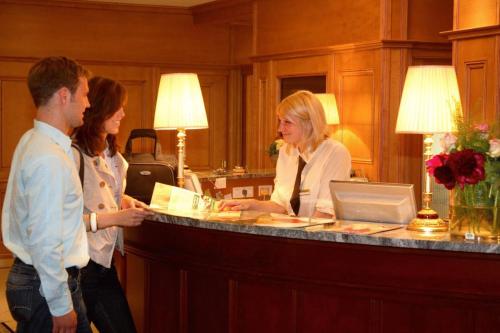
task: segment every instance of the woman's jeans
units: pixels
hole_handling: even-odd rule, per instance
[[[81,285],[83,297],[87,310],[88,319],[96,326],[100,333],[135,333],[136,331],[127,300],[119,282],[114,264],[109,268],[104,267],[91,260],[90,260],[87,266],[81,270]]]
[[[8,276],[6,292],[7,300],[12,317],[17,321],[17,332],[51,333],[53,325],[52,320],[52,316],[49,310],[47,302],[40,292],[40,281],[38,273],[32,265],[28,265],[16,258]],[[73,303],[73,307],[78,319],[77,330],[78,333],[92,333],[86,315],[85,306],[83,302],[80,286],[80,271],[75,267],[66,269],[68,273],[68,284],[71,294]]]

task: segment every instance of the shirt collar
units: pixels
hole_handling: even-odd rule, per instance
[[[70,137],[62,132],[58,129],[42,121],[35,120],[34,121],[34,128],[38,131],[52,139],[55,143],[62,147],[66,152],[71,152],[71,141]]]
[[[317,154],[318,156],[318,151],[321,151],[324,144],[328,139],[324,139],[315,150],[309,153],[307,157],[306,158],[305,154],[299,152],[298,148],[294,147],[294,152],[295,156],[301,156],[303,160],[307,163],[309,163]]]

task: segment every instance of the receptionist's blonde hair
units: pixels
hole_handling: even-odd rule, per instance
[[[300,144],[304,150],[303,152],[306,156],[315,151],[318,146],[329,136],[325,115],[322,104],[314,94],[309,91],[304,90],[300,90],[287,97],[277,106],[276,113],[282,119],[288,118],[292,116],[299,120],[299,126],[301,126],[303,133],[303,138]]]

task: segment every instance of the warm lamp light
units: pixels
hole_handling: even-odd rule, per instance
[[[396,127],[396,133],[403,133],[424,134],[424,161],[429,160],[432,156],[432,134],[450,132],[455,131],[455,120],[457,116],[457,112],[461,112],[460,98],[454,66],[410,66],[407,73],[402,95]],[[423,194],[423,208],[417,213],[417,217],[411,221],[408,226],[409,230],[429,232],[438,231],[448,231],[448,223],[440,218],[435,211],[430,208],[432,200],[432,193],[430,189],[430,178],[428,172],[425,172],[425,188]]]
[[[336,125],[340,123],[337,105],[335,95],[330,93],[326,93],[322,94],[315,94],[315,95],[321,103],[323,107],[325,113],[327,125]]]
[[[208,123],[200,85],[197,74],[191,73],[175,73],[173,74],[162,74],[160,82],[154,120],[154,128],[160,130],[169,130],[176,129],[178,132],[177,136],[178,140],[178,174],[177,178],[179,187],[184,187],[184,166],[186,129],[199,129],[208,128]]]

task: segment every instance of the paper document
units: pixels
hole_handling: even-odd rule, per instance
[[[181,188],[156,182],[155,185],[150,205],[150,208],[154,210],[171,211],[210,211],[215,209],[215,200],[208,196],[203,196],[195,192]]]
[[[262,217],[258,219],[255,225],[267,226],[271,227],[284,228],[293,228],[306,227],[315,225],[326,224],[332,224],[336,222],[330,218],[314,218],[290,216],[288,215],[271,213],[269,217]]]
[[[329,227],[323,231],[329,231],[345,233],[352,234],[369,235],[391,230],[398,229],[403,227],[402,225],[392,224],[370,223],[359,223],[355,222],[351,223],[345,223],[341,222],[337,224]]]

